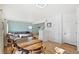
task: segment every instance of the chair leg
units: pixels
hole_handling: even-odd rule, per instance
[[[41,49],[42,53],[46,54],[45,53],[46,47],[42,46],[42,51]]]

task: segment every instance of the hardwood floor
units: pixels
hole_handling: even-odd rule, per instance
[[[77,50],[76,46],[64,43],[62,44],[57,43],[49,41],[47,41],[43,43],[43,46],[47,47],[46,48],[44,51],[45,54],[55,54],[56,53],[55,48],[56,47],[62,48],[62,49],[66,50],[65,54],[75,54]]]
[[[57,42],[45,41],[47,42],[43,42],[43,54],[55,54],[56,53],[55,48],[56,47],[62,48],[63,49],[67,51],[63,54],[75,54],[77,50],[76,48],[77,47],[69,44],[64,43],[64,44],[55,43]],[[5,52],[6,54],[10,54],[11,53],[10,49],[11,50],[13,49],[10,47],[8,48],[9,47],[5,47]],[[6,49],[7,49],[9,50],[7,51]]]

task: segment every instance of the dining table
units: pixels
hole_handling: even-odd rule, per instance
[[[26,50],[31,51],[29,52],[35,51],[40,49],[41,51],[42,47],[42,41],[40,40],[32,40],[30,41],[21,43],[17,43],[17,47],[18,46]]]

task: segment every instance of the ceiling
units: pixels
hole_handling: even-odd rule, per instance
[[[35,23],[44,22],[46,19],[46,17],[51,17],[56,14],[63,12],[65,13],[70,12],[74,12],[75,9],[73,9],[79,6],[77,5],[70,5],[66,4],[68,5],[64,4],[66,5],[60,4],[50,4],[43,8],[39,8],[35,6],[37,5],[33,4],[5,4],[4,3],[3,8],[5,19],[9,20],[20,21],[28,22]]]

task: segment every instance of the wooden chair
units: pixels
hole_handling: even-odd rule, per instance
[[[16,54],[17,51],[22,53],[19,54],[28,54],[29,52],[29,51],[17,46],[18,45],[14,42],[13,46],[14,50],[13,49],[13,54]]]

